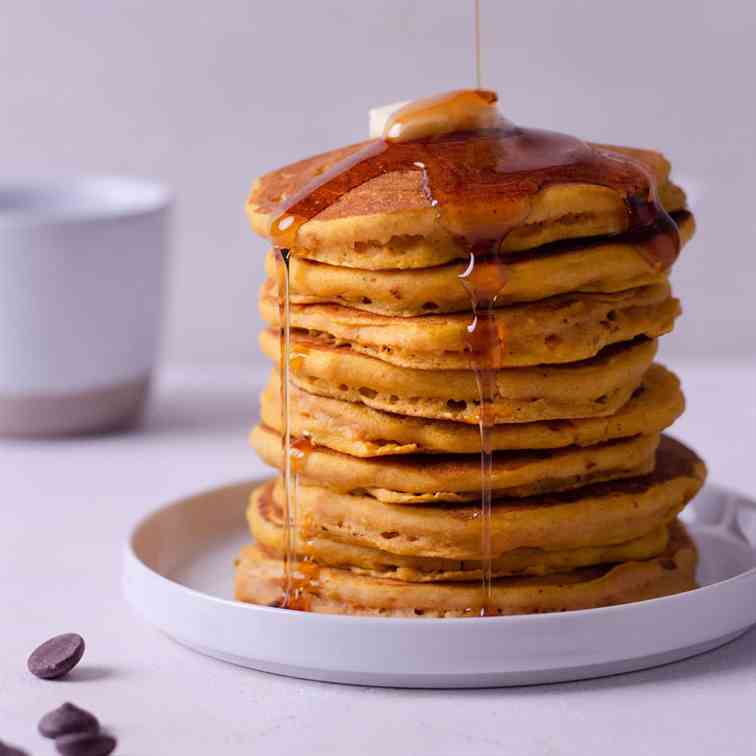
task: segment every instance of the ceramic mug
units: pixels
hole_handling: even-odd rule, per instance
[[[165,187],[149,181],[116,177],[97,177],[47,182],[0,182],[0,436],[54,436],[114,430],[132,425],[142,415],[156,358],[160,328],[164,272],[168,242],[168,223],[172,199]]]

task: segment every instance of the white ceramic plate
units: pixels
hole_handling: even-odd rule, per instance
[[[199,652],[243,666],[303,678],[344,683],[408,687],[479,687],[567,681],[631,671],[674,661],[715,648],[741,634],[756,621],[756,505],[744,496],[710,484],[688,508],[686,520],[701,552],[698,590],[633,604],[555,614],[475,619],[403,619],[348,617],[314,614],[236,603],[232,598],[233,560],[240,546],[249,539],[243,514],[253,481],[206,492],[161,508],[135,526],[126,550],[124,584],[127,598],[146,620],[179,642]]]

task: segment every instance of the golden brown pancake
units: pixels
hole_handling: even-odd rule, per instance
[[[399,367],[354,351],[347,345],[335,347],[299,332],[293,332],[292,337],[291,381],[297,386],[312,394],[346,400],[404,416],[449,420],[477,425],[479,421],[479,391],[474,374],[469,370],[453,370],[433,371]],[[489,413],[495,423],[516,423],[558,419],[608,416],[617,412],[637,389],[656,352],[656,341],[641,339],[634,342],[607,347],[594,358],[576,363],[503,369],[495,372],[496,394]],[[277,331],[265,330],[259,335],[262,351],[278,365],[280,360],[280,339]]]
[[[341,248],[351,249],[360,244],[384,246],[395,237],[432,237],[441,255],[433,264],[461,257],[459,248],[449,257],[449,249],[457,245],[442,225],[423,187],[423,177],[421,171],[392,171],[364,183],[342,196],[299,229],[294,250],[305,248],[310,250]],[[566,183],[546,186],[531,199],[527,221],[508,234],[502,245],[503,252],[529,249],[558,240],[621,233],[628,229],[628,216],[623,196],[615,190],[594,184]],[[247,210],[253,229],[267,237],[282,201],[298,192],[329,168],[360,150],[367,143],[360,143],[311,157],[267,174],[256,181],[248,197]],[[595,145],[595,149],[613,151],[633,158],[651,174],[658,188],[660,198],[669,210],[683,210],[685,202],[684,192],[669,182],[669,164],[663,156],[653,151]]]
[[[480,494],[480,455],[410,455],[393,457],[357,458],[322,447],[314,447],[296,462],[301,481],[344,493],[367,492],[381,501],[400,503],[460,501],[476,500]],[[572,446],[557,450],[496,452],[493,459],[492,487],[495,496],[530,496],[545,492],[564,490],[595,482],[645,474],[653,469],[654,457],[659,441],[659,434],[650,434],[583,447]],[[251,442],[260,457],[268,464],[280,469],[282,458],[281,435],[266,426],[258,426],[252,431]]]
[[[663,596],[695,588],[696,549],[681,523],[676,522],[671,529],[669,544],[663,553],[654,558],[593,567],[539,577],[502,577],[493,582],[492,599],[487,608],[489,613],[505,615],[567,611],[613,605]],[[309,587],[309,609],[314,612],[404,617],[464,617],[479,616],[483,597],[479,582],[413,583],[362,575],[346,569],[320,567]],[[282,561],[254,546],[243,549],[237,562],[235,591],[237,599],[251,603],[272,604],[281,596]]]
[[[443,265],[467,257],[467,250],[446,233],[431,235],[398,235],[380,242],[363,242],[332,244],[325,246],[295,248],[296,257],[339,266],[370,270],[409,270]],[[668,182],[660,188],[660,200],[666,209],[679,211],[674,214],[676,219],[683,213],[686,202],[684,191]],[[575,233],[567,235],[571,239],[575,238]],[[548,245],[544,243],[540,249],[547,249]],[[511,253],[518,254],[514,248]],[[565,217],[563,224],[568,224]]]
[[[328,265],[293,256],[290,265],[290,281],[291,301],[297,304],[338,304],[384,315],[409,316],[470,310],[470,296],[460,280],[469,262],[464,260],[434,267],[415,270],[361,270],[351,267]],[[501,263],[492,259],[477,261],[476,268],[482,277],[495,281],[503,278],[503,285],[496,297],[497,306],[537,300],[571,292],[589,292],[610,293],[665,282],[665,275],[647,257],[637,240],[620,239],[558,247],[547,252],[543,248],[508,259],[502,277],[495,268]],[[681,241],[687,241],[693,234],[693,219],[689,214],[680,225]],[[271,279],[276,279],[276,263],[272,250],[266,258],[266,270]]]
[[[480,559],[459,559],[395,553],[330,537],[328,532],[311,525],[296,540],[296,551],[300,558],[308,558],[321,565],[349,569],[356,573],[410,582],[430,582],[478,580],[482,578]],[[519,548],[494,556],[491,573],[496,577],[510,575],[543,575],[598,564],[650,558],[662,553],[669,542],[667,525],[661,525],[628,542],[603,545],[588,545],[565,549]],[[282,557],[285,540],[282,527],[283,517],[282,511],[283,497],[279,482],[274,500],[272,481],[253,491],[248,512],[248,520],[254,540],[267,553]],[[312,493],[308,488],[303,495],[306,501],[311,501]]]
[[[480,433],[476,426],[450,421],[420,419],[372,409],[361,404],[311,394],[292,385],[290,389],[290,432],[296,436],[309,438],[314,444],[357,457],[369,457],[423,453],[478,453],[480,449]],[[684,400],[677,377],[660,365],[653,365],[645,375],[641,384],[627,403],[612,416],[496,425],[490,432],[491,449],[498,450],[554,449],[572,445],[587,446],[619,438],[658,432],[672,424],[683,412]],[[274,371],[261,399],[262,422],[281,433],[280,375]]]
[[[501,499],[494,504],[491,522],[491,552],[496,557],[521,549],[539,549],[543,551],[562,551],[622,544],[645,536],[670,522],[699,491],[705,479],[706,468],[696,454],[675,440],[665,436],[658,450],[654,472],[636,478],[594,484],[577,490],[520,499]],[[403,556],[463,560],[481,559],[481,520],[479,504],[415,505],[385,503],[365,494],[341,494],[325,487],[299,484],[296,504],[300,512],[299,534],[303,541],[323,538]],[[272,504],[275,519],[283,508],[283,490],[279,479],[271,500],[264,500],[265,485],[252,498],[251,516],[254,522],[257,504]]]
[[[475,356],[479,367],[499,368],[580,361],[595,356],[605,346],[634,339],[639,336],[656,337],[671,330],[680,309],[679,302],[671,296],[667,283],[609,294],[575,293],[553,297],[542,301],[495,309],[495,324],[501,348],[488,355]],[[369,355],[398,366],[422,369],[470,369],[472,360],[466,348],[471,317],[469,312],[411,318],[384,316],[335,305],[291,305],[291,327],[307,331],[329,345],[347,344],[355,351]],[[269,279],[260,299],[261,314],[271,325],[278,326],[279,312],[274,283]]]

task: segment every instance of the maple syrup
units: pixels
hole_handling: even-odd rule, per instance
[[[481,89],[481,67],[480,44],[480,9],[479,0],[475,0],[474,5],[474,39],[475,61],[475,73],[476,89]]]
[[[493,269],[494,275],[481,275],[476,259],[475,251],[471,251],[468,267],[459,277],[470,298],[473,319],[467,329],[465,343],[475,375],[479,397],[479,414],[481,481],[481,499],[480,503],[482,594],[480,616],[486,616],[493,613],[493,583],[492,522],[493,492],[491,482],[493,478],[493,451],[491,437],[491,430],[495,424],[493,403],[497,395],[496,370],[483,365],[500,364],[504,341],[498,333],[495,316],[496,296],[505,284],[505,265],[497,264]]]
[[[280,349],[279,364],[281,404],[282,448],[282,467],[284,491],[283,524],[283,561],[282,598],[276,605],[288,607],[294,593],[294,569],[297,557],[296,542],[296,525],[297,477],[292,475],[291,456],[291,436],[289,428],[290,416],[289,376],[290,346],[290,254],[288,249],[276,248],[278,289]]]
[[[309,612],[311,596],[311,589],[315,587],[319,571],[318,566],[307,557],[299,559],[298,526],[299,518],[297,503],[298,499],[299,476],[313,447],[312,442],[307,438],[293,438],[290,429],[291,410],[290,385],[290,373],[300,367],[305,357],[306,348],[292,351],[290,307],[290,268],[291,250],[276,246],[276,262],[278,289],[280,350],[279,362],[282,440],[282,474],[284,494],[284,502],[282,519],[283,541],[283,558],[282,597],[272,605],[279,607]]]
[[[295,253],[297,234],[301,226],[357,187],[378,176],[397,171],[420,171],[429,205],[435,210],[439,224],[469,252],[469,266],[459,279],[469,295],[472,317],[465,343],[479,389],[481,456],[481,540],[482,582],[481,615],[497,614],[493,600],[491,529],[493,455],[490,432],[494,422],[492,407],[497,394],[496,369],[502,366],[507,340],[495,317],[496,298],[507,278],[506,263],[499,250],[508,233],[528,220],[533,198],[544,188],[554,184],[579,183],[599,185],[613,189],[623,197],[627,215],[627,235],[639,246],[647,260],[659,270],[665,270],[676,260],[680,244],[675,223],[657,201],[654,182],[645,168],[630,158],[559,133],[516,126],[499,113],[495,93],[481,89],[457,91],[406,105],[389,119],[382,139],[372,140],[326,170],[273,209],[272,238],[283,264],[283,280],[279,286],[282,343],[281,390],[283,401],[285,518],[287,553],[285,560],[285,607],[302,608],[308,584],[296,570],[296,497],[297,475],[290,458],[297,451],[289,438],[288,376],[290,356],[288,260]],[[495,266],[477,266],[481,258],[497,261]]]

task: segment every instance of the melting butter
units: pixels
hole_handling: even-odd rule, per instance
[[[409,104],[410,101],[399,101],[391,104],[369,109],[369,137],[372,139],[382,138],[386,123],[391,116],[397,111]]]
[[[395,143],[435,137],[450,133],[495,128],[509,124],[497,107],[498,98],[496,93],[490,90],[473,89],[469,90],[458,90],[396,106],[387,106],[381,109],[376,109],[375,121],[385,114],[382,134],[380,135],[386,142]],[[371,112],[371,136],[373,131],[373,116]],[[389,114],[389,108],[393,108]]]

